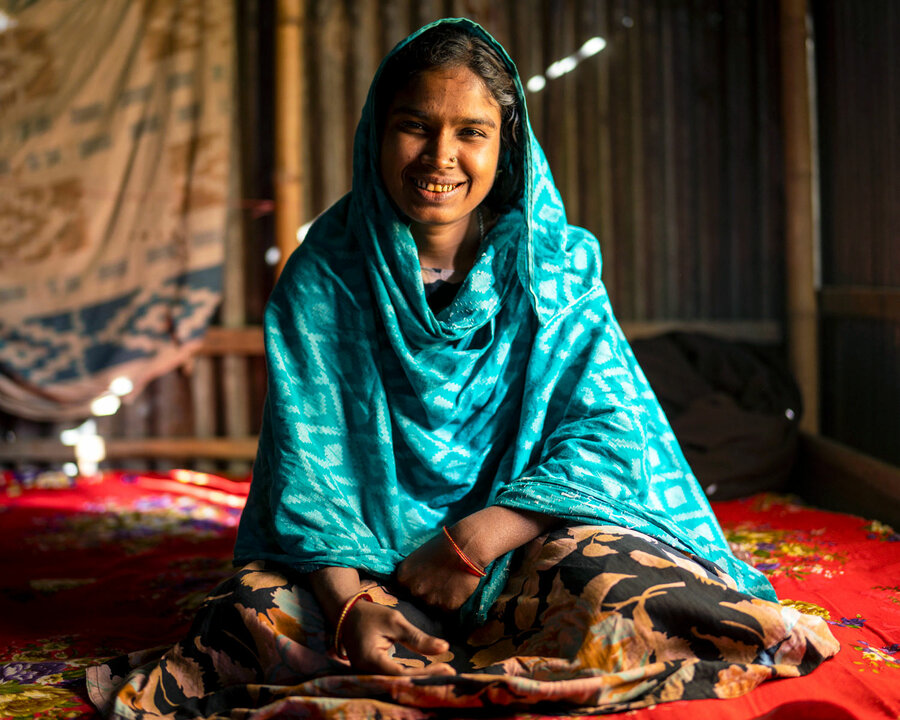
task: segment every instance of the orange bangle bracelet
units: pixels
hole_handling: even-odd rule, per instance
[[[450,535],[446,526],[443,526],[442,530],[446,538],[458,556],[466,567],[467,572],[478,577],[485,577],[485,571],[472,561],[462,550],[453,539]]]
[[[341,645],[340,638],[342,626],[349,612],[359,599],[364,599],[370,602],[374,602],[371,596],[367,591],[360,591],[349,598],[344,604],[338,620],[335,627],[334,636],[334,649],[337,656],[342,659],[346,659],[347,655],[343,650]]]

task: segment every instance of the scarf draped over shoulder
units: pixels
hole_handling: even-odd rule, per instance
[[[322,215],[290,259],[267,305],[264,322],[268,363],[268,391],[250,495],[240,523],[235,562],[269,558],[305,573],[328,566],[352,567],[385,578],[414,549],[460,518],[491,504],[553,515],[573,524],[611,523],[645,533],[716,563],[730,574],[740,589],[769,600],[776,597],[765,576],[734,557],[656,399],[613,316],[602,281],[599,242],[585,230],[569,224],[545,157],[530,128],[519,75],[503,48],[478,25],[462,18],[450,21],[491,44],[512,72],[520,99],[524,148],[524,192],[517,206],[501,216],[485,238],[480,255],[451,304],[435,315],[426,301],[416,248],[409,229],[392,205],[379,176],[373,83],[355,138],[352,191]],[[462,613],[469,621],[482,619],[506,582],[509,555],[496,560]]]

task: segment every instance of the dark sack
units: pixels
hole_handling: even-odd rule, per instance
[[[799,388],[776,350],[762,346],[729,341],[694,333],[669,333],[654,338],[635,340],[631,345],[672,426],[686,458],[707,495],[714,500],[732,499],[763,491],[781,489],[786,484],[796,457],[799,421],[802,408]]]

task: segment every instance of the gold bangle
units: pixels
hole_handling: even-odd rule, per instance
[[[346,659],[347,655],[342,648],[340,640],[342,626],[349,612],[359,599],[364,599],[373,603],[371,595],[366,591],[359,591],[348,599],[344,604],[338,620],[335,627],[334,636],[334,650],[337,656],[342,659]]]

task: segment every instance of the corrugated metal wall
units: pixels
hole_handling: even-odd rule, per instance
[[[550,64],[577,51],[591,37],[605,38],[606,48],[528,98],[532,120],[567,205],[570,221],[587,227],[599,237],[604,255],[604,273],[617,315],[622,321],[715,320],[760,322],[777,331],[784,305],[782,165],[778,96],[777,4],[770,0],[304,0],[302,146],[297,149],[303,170],[302,217],[311,219],[350,188],[352,135],[372,76],[382,55],[413,29],[441,16],[468,16],[480,22],[506,46],[525,79],[544,73]],[[263,256],[274,244],[272,214],[274,158],[274,75],[275,1],[243,0],[237,4],[240,27],[240,81],[236,103],[241,131],[241,207],[235,214],[236,235],[230,236],[226,303],[219,316],[222,325],[258,324],[274,275]],[[99,432],[107,437],[250,436],[257,432],[265,386],[262,360],[254,357],[202,357],[189,369],[162,377],[114,417],[99,419]],[[59,428],[11,421],[19,437],[57,437]]]
[[[605,255],[605,277],[618,315],[624,319],[780,319],[782,304],[782,220],[777,58],[774,3],[736,0],[600,0],[424,2],[416,0],[308,0],[304,131],[305,217],[313,217],[350,188],[352,134],[372,75],[382,55],[410,31],[445,14],[465,15],[479,21],[507,47],[524,79],[543,73],[550,64],[577,51],[586,40],[599,35],[607,41],[606,48],[528,98],[535,131],[544,148],[572,220],[597,234]]]
[[[892,0],[869,0],[864,3],[837,3],[824,0],[812,3],[816,34],[821,175],[823,301],[843,297],[846,301],[824,303],[822,355],[823,433],[891,462],[900,464],[900,104],[900,4]],[[846,299],[857,299],[852,308]]]

